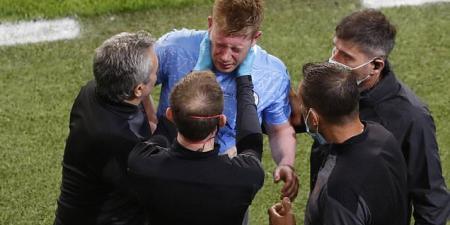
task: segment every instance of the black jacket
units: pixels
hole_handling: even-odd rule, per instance
[[[381,124],[394,135],[401,145],[402,150],[408,169],[408,178],[409,194],[410,200],[414,209],[415,224],[432,224],[441,225],[445,224],[450,212],[450,195],[448,191],[443,177],[439,155],[438,146],[436,139],[435,126],[433,119],[426,105],[420,101],[418,97],[405,85],[396,78],[387,61],[386,66],[383,71],[382,78],[376,86],[368,91],[361,93],[360,104],[360,118],[363,120],[368,120],[377,122]]]
[[[55,224],[91,225],[96,224],[142,224],[144,220],[143,212],[137,205],[135,200],[129,197],[126,179],[126,161],[129,153],[138,142],[146,140],[151,136],[147,118],[142,106],[137,106],[126,103],[113,103],[105,101],[96,95],[95,91],[96,85],[94,81],[90,81],[81,90],[73,105],[70,117],[70,132],[66,142],[64,157],[62,164],[62,175],[61,192],[56,213]]]

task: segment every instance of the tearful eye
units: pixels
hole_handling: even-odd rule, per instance
[[[242,50],[237,48],[232,48],[232,51],[238,53]]]

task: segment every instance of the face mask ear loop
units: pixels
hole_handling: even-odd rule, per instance
[[[310,115],[311,108],[310,108],[307,113],[305,119],[305,124],[306,132],[309,133],[310,131],[308,123],[309,113]]]
[[[215,115],[211,116],[191,116],[191,118],[198,119],[210,118],[208,119],[215,118],[217,121],[216,130],[213,136],[208,138],[207,140],[203,142],[203,144],[202,148],[197,149],[198,152],[203,152],[206,144],[209,140],[214,139],[217,135],[219,131],[220,126],[219,125],[220,121],[219,117],[221,116],[219,115]]]
[[[203,142],[203,144],[202,148],[197,149],[198,152],[203,152],[206,144],[209,140],[213,139],[217,136],[216,135],[212,135],[214,136],[208,138],[207,140]]]
[[[316,133],[319,133],[319,119],[317,119],[317,124]]]
[[[219,127],[219,122],[220,122],[218,118],[217,119],[217,124],[215,133],[212,137],[208,138],[208,140],[204,142],[204,143],[201,149],[201,152],[203,152],[206,144],[209,140],[214,139],[215,139],[219,131],[220,125]]]
[[[360,80],[357,80],[356,82],[357,86],[358,86],[365,81],[370,78],[370,75],[367,75],[366,77]]]
[[[317,119],[317,124],[315,133],[319,134],[319,119]],[[310,108],[310,109],[312,113],[312,108]]]
[[[358,66],[351,69],[351,70],[355,70],[361,68],[366,65],[367,65],[372,62],[377,58],[379,57],[375,57],[365,63],[362,64]]]

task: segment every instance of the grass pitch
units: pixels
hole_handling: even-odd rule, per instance
[[[206,29],[210,4],[192,0],[175,7],[136,7],[129,10],[125,7],[92,13],[75,11],[63,11],[53,12],[49,9],[41,14],[32,11],[32,7],[26,12],[15,11],[4,4],[21,4],[26,1],[0,0],[0,20],[25,19],[78,14],[83,27],[81,36],[74,40],[9,47],[0,47],[0,160],[0,224],[52,224],[61,177],[61,163],[65,141],[68,133],[68,118],[71,106],[81,86],[92,78],[92,59],[95,48],[111,35],[124,31],[147,30],[157,37],[175,28],[185,28]],[[443,173],[448,183],[450,176],[450,106],[450,90],[448,82],[450,67],[450,4],[382,9],[398,27],[397,44],[390,59],[397,76],[407,84],[428,104],[436,122]],[[288,68],[294,85],[298,83],[302,65],[307,62],[324,60],[329,57],[334,28],[339,19],[360,7],[359,1],[346,1],[267,0],[262,39],[260,43],[264,48],[284,61]],[[251,206],[251,225],[268,224],[267,209],[278,200],[281,186],[273,184],[271,175],[274,165],[266,142],[263,162],[266,170],[266,183]],[[310,138],[305,135],[297,135],[298,139],[296,168],[301,180],[301,190],[294,204],[298,224],[302,224],[309,186],[309,156]],[[158,99],[159,94],[157,88],[153,96]]]

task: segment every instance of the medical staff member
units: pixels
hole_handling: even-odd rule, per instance
[[[185,76],[174,88],[170,96],[171,103],[166,112],[167,118],[175,123],[178,129],[177,136],[173,144],[167,148],[154,140],[156,136],[148,141],[138,145],[130,154],[128,163],[129,169],[129,176],[132,183],[132,188],[146,211],[150,224],[155,225],[176,225],[180,224],[191,225],[239,225],[243,223],[244,216],[256,193],[262,187],[264,179],[264,173],[261,163],[263,141],[253,97],[253,89],[251,76],[244,75],[236,77],[237,89],[237,155],[231,158],[226,155],[219,155],[220,144],[215,143],[214,138],[217,134],[219,128],[225,125],[226,117],[223,113],[224,104],[222,91],[213,73],[209,71],[198,71]],[[247,74],[252,70],[242,68],[244,63],[240,67],[241,74]]]
[[[301,108],[307,133],[320,145],[312,150],[314,156],[320,155],[320,158],[311,159],[311,173],[315,180],[309,196],[305,214],[305,225],[362,225],[389,224],[406,225],[408,220],[408,194],[404,191],[407,187],[406,165],[399,144],[393,135],[378,123],[360,120],[358,109],[359,96],[356,74],[339,65],[328,63],[308,64],[303,67],[304,78],[300,85],[299,92]],[[289,200],[286,198],[281,202],[269,209],[270,225],[294,225],[295,221]]]
[[[409,197],[409,211],[414,217],[415,224],[425,224],[444,225],[450,216],[450,195],[443,177],[436,135],[436,130],[433,118],[428,108],[413,91],[397,78],[388,59],[389,55],[395,44],[396,29],[382,12],[370,8],[352,13],[341,20],[336,27],[334,40],[334,47],[329,61],[345,66],[357,74],[357,82],[360,93],[360,117],[364,120],[378,122],[393,134],[401,146],[408,170],[408,187],[405,191]]]
[[[83,86],[74,102],[70,115],[70,131],[66,142],[62,167],[62,174],[61,191],[58,202],[54,224],[58,225],[133,224],[139,225],[145,222],[143,211],[138,205],[136,199],[130,196],[126,176],[126,162],[129,153],[137,143],[147,139],[151,136],[149,124],[142,102],[147,100],[155,84],[158,64],[156,55],[153,48],[154,40],[148,32],[138,32],[136,33],[122,33],[112,36],[96,49],[93,64],[94,79]]]

